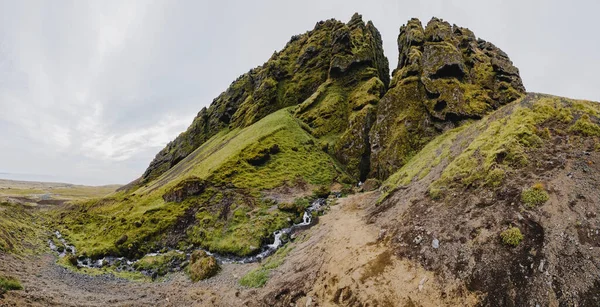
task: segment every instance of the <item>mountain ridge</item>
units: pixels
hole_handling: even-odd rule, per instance
[[[352,217],[354,226],[380,235],[371,243],[361,239],[352,248],[371,246],[378,255],[342,272],[362,272],[362,277],[348,279],[327,273],[317,283],[315,269],[294,271],[293,280],[273,273],[281,287],[262,290],[258,305],[292,303],[308,293],[337,304],[384,304],[383,300],[365,289],[380,278],[391,280],[387,267],[398,269],[398,261],[411,263],[435,275],[436,297],[431,300],[439,305],[476,300],[483,305],[534,305],[538,303],[593,301],[600,281],[583,279],[577,271],[600,273],[589,259],[596,257],[598,218],[590,213],[597,209],[598,181],[595,177],[600,160],[600,108],[597,103],[526,92],[518,70],[503,51],[491,43],[477,38],[473,32],[433,17],[425,27],[415,18],[400,27],[398,38],[399,61],[391,76],[376,26],[355,14],[347,24],[334,20],[320,21],[312,31],[294,37],[264,64],[239,77],[207,108],[202,109],[189,128],[159,152],[141,177],[108,197],[67,205],[56,213],[56,227],[77,249],[78,256],[95,260],[106,256],[148,259],[158,250],[192,251],[202,249],[210,253],[240,257],[252,256],[275,240],[274,232],[298,223],[313,200],[327,198],[335,205],[336,197],[368,191],[355,197],[360,204],[346,200],[350,207],[336,210]],[[246,284],[264,285],[271,271],[284,261],[278,258],[247,274]],[[305,250],[284,250],[278,257],[296,253],[295,263],[334,263],[336,258],[317,251],[320,259],[310,259]],[[276,238],[296,244],[294,234]],[[566,270],[560,267],[563,257],[571,260]],[[561,245],[567,246],[570,254],[562,254]],[[412,298],[398,297],[409,306]],[[445,285],[457,286],[447,293]]]

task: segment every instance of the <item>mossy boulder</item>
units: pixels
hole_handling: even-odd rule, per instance
[[[469,29],[453,26],[441,19],[433,18],[424,29],[419,19],[412,19],[405,25],[401,27],[398,39],[399,57],[397,69],[393,73],[393,78],[388,91],[379,102],[375,121],[370,133],[371,157],[371,176],[384,179],[400,168],[427,143],[442,132],[458,126],[470,119],[478,119],[501,106],[521,97],[525,92],[518,70],[512,63],[506,54],[492,44],[476,37]]]
[[[220,267],[214,257],[208,255],[203,251],[194,251],[191,256],[189,265],[188,269],[188,273],[193,282],[206,279],[211,277],[217,274],[220,269]]]

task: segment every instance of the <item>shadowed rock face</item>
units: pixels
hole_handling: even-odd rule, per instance
[[[398,39],[399,57],[397,69],[393,73],[393,78],[388,91],[379,103],[375,123],[370,132],[371,154],[371,176],[384,179],[407,162],[413,155],[435,136],[448,129],[458,126],[463,120],[480,118],[495,109],[522,96],[525,92],[518,70],[503,51],[486,41],[479,39],[468,29],[449,24],[441,19],[433,18],[424,29],[418,19],[413,19],[401,27]]]

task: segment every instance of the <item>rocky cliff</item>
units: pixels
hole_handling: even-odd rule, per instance
[[[375,97],[356,97],[354,104],[369,104],[369,99],[379,99],[389,81],[389,65],[383,52],[380,34],[371,22],[364,24],[360,15],[355,14],[347,25],[334,19],[318,22],[313,30],[301,35],[293,36],[283,50],[274,53],[267,62],[243,75],[235,81],[207,107],[200,111],[189,128],[158,153],[142,176],[142,182],[148,182],[156,178],[182,160],[210,138],[223,129],[249,126],[269,114],[282,108],[299,104],[309,98],[322,101],[318,94],[329,88],[334,88],[345,97],[346,92],[372,78],[380,78],[377,82],[373,81],[375,89],[368,88],[364,90],[373,92]],[[326,128],[330,130],[343,131],[349,116],[344,115],[340,129]],[[337,99],[327,99],[329,103],[337,110]],[[321,119],[334,114],[330,112],[316,115]],[[307,117],[308,123],[314,122]]]
[[[400,28],[398,39],[398,47],[399,53],[398,66],[394,71],[389,90],[381,100],[377,111],[376,120],[370,133],[371,145],[371,175],[383,180],[404,164],[433,137],[450,128],[456,127],[466,120],[480,118],[491,111],[522,96],[525,91],[518,70],[512,63],[504,52],[490,43],[476,37],[472,31],[457,26],[433,17],[424,29],[419,19],[412,19]]]

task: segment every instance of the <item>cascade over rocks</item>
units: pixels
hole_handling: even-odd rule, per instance
[[[503,51],[488,42],[476,38],[472,31],[457,26],[433,17],[424,29],[419,19],[412,18],[407,24],[402,26],[398,38],[399,59],[388,91],[379,103],[375,122],[370,132],[371,154],[371,176],[384,179],[402,166],[431,139],[445,130],[456,127],[464,120],[480,118],[493,110],[522,96],[525,92],[518,70]]]

